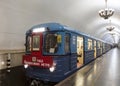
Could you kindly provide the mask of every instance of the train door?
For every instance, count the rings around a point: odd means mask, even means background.
[[[69,59],[69,70],[73,69],[72,68],[71,64],[72,66],[71,62],[70,49],[70,35],[71,34],[67,33],[65,35],[65,53],[68,55]]]
[[[96,58],[96,41],[94,41],[94,58]]]
[[[77,37],[77,68],[81,67],[83,64],[84,59],[83,58],[84,54],[83,49],[83,37],[79,37],[81,36]]]

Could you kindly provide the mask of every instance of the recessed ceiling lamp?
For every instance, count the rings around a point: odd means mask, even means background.
[[[111,25],[111,20],[109,21],[110,25],[106,28],[108,31],[111,31],[115,29],[115,28],[116,27]]]
[[[105,9],[99,11],[100,18],[101,17],[105,19],[107,19],[114,14],[114,10],[113,9],[109,9],[107,6],[107,0],[105,0]]]

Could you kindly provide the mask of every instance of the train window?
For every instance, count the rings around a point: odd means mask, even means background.
[[[88,50],[92,50],[93,49],[92,40],[90,39],[88,39]]]
[[[94,47],[96,47],[96,41],[94,41]]]
[[[27,36],[26,43],[26,51],[29,52],[31,51],[31,36]]]
[[[33,51],[36,51],[40,49],[40,36],[36,35],[34,35],[33,38]]]
[[[100,49],[101,45],[100,46],[100,42],[97,42],[98,46],[98,49]]]
[[[44,47],[44,51],[48,53],[56,53],[58,49],[57,36],[57,34],[53,33],[48,33],[47,35],[46,33],[44,40],[45,40]]]
[[[103,42],[103,48],[105,48],[105,44]]]
[[[68,53],[70,52],[70,36],[71,35],[67,34],[65,36],[65,52]]]
[[[100,48],[102,48],[102,43],[100,41]]]

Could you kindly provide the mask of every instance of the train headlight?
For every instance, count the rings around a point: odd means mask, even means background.
[[[24,66],[25,69],[29,67],[28,66],[30,65],[26,64]]]
[[[55,70],[56,64],[57,63],[53,62],[53,65],[49,68],[50,72],[53,72]]]
[[[53,66],[49,68],[50,72],[53,72],[55,69],[55,67]]]

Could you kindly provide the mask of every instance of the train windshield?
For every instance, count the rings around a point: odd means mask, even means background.
[[[56,53],[58,50],[57,35],[56,33],[48,33],[46,34],[44,40],[45,38],[44,45],[44,51],[47,53]]]
[[[31,51],[31,44],[32,40],[31,42],[32,37],[31,36],[27,36],[26,43],[26,51],[29,52]]]
[[[31,50],[36,51],[40,50],[40,36],[38,35],[35,35],[31,36],[27,36],[26,41],[26,52],[31,52]]]
[[[40,48],[40,36],[38,35],[34,35],[33,38],[33,44],[32,48],[33,46],[33,51],[38,51]]]

